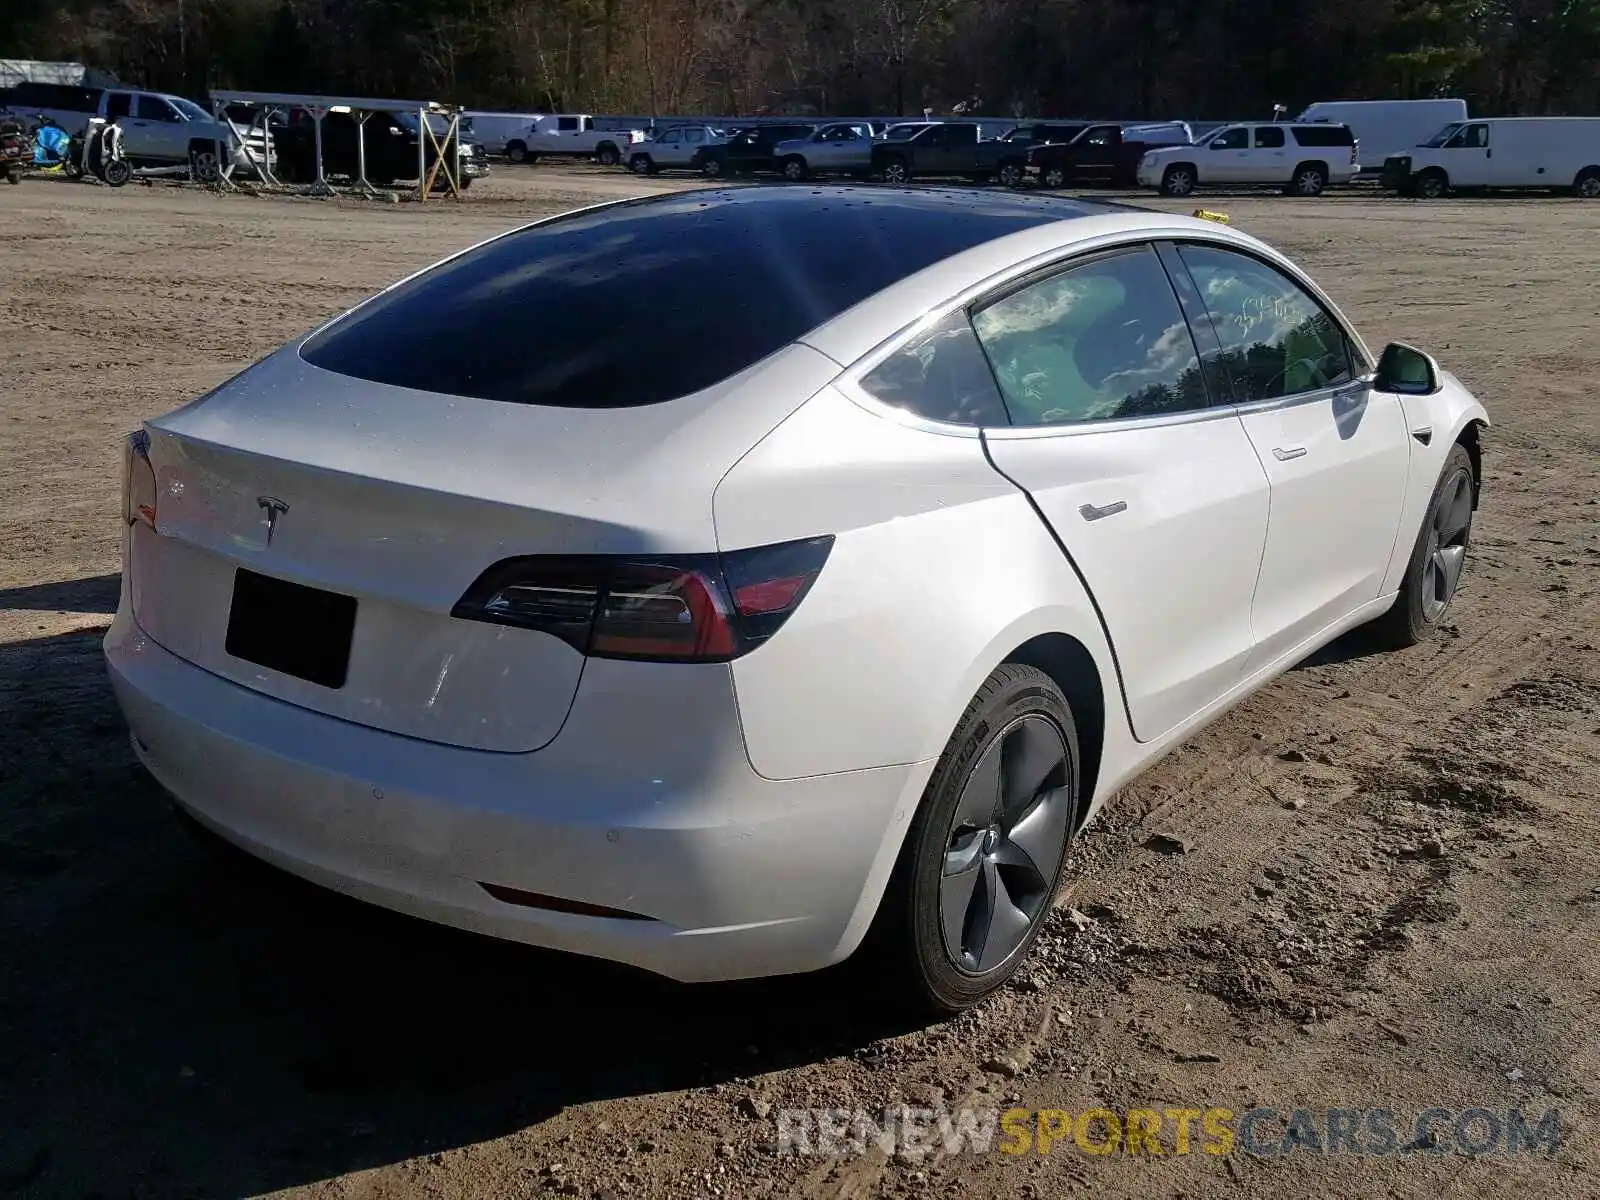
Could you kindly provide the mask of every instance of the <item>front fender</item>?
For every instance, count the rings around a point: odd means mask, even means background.
[[[1402,515],[1383,588],[1385,594],[1399,590],[1431,497],[1453,444],[1474,436],[1477,429],[1489,427],[1490,419],[1482,403],[1450,372],[1441,372],[1441,388],[1430,395],[1400,395],[1399,399],[1412,442],[1410,468]],[[1481,496],[1482,473],[1479,469],[1478,492]]]

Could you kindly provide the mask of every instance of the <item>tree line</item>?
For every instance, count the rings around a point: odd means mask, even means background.
[[[476,108],[633,114],[786,114],[915,115],[923,112],[1102,118],[1266,118],[1280,102],[1293,113],[1317,99],[1459,96],[1484,115],[1600,113],[1600,0],[1083,0],[7,0],[0,10],[0,56],[74,60],[113,72],[129,83],[203,98],[209,88],[437,99]]]

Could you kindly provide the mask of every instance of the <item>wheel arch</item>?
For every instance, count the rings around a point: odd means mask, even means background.
[[[1031,666],[1042,671],[1056,683],[1067,700],[1076,728],[1080,760],[1079,799],[1073,827],[1075,832],[1086,821],[1097,786],[1105,742],[1106,702],[1105,686],[1093,655],[1081,640],[1068,633],[1054,632],[1034,636],[1011,651],[1003,661]]]

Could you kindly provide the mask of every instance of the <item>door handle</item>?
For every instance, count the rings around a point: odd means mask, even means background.
[[[1307,448],[1303,446],[1279,447],[1273,449],[1274,456],[1280,461],[1288,461],[1302,457],[1308,453]]]
[[[1121,513],[1127,509],[1127,502],[1118,500],[1103,506],[1088,504],[1081,505],[1079,509],[1080,515],[1087,521],[1095,521]]]

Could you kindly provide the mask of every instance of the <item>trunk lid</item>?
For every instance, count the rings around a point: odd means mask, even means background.
[[[838,371],[836,363],[798,344],[719,385],[684,399],[629,409],[568,409],[445,396],[358,380],[312,367],[288,347],[205,398],[146,425],[157,486],[157,532],[142,524],[131,527],[129,577],[135,615],[149,636],[172,652],[242,686],[335,717],[414,737],[485,750],[529,752],[558,734],[582,676],[583,655],[549,634],[453,618],[450,609],[482,571],[500,559],[529,554],[703,553],[717,548],[711,505],[715,485],[744,452]],[[263,664],[250,647],[264,637],[287,645],[291,658],[331,637],[348,639],[348,667],[337,686]],[[308,608],[294,588],[285,600],[273,580],[354,598],[354,626],[331,634],[314,595]],[[239,570],[269,578],[267,599],[252,591],[249,637],[229,625]]]

